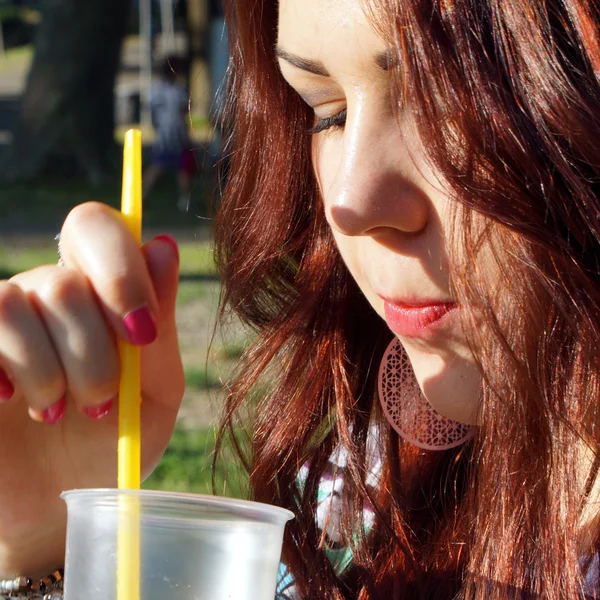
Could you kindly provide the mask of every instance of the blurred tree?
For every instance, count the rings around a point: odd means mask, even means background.
[[[76,174],[83,173],[91,183],[98,184],[108,179],[115,164],[114,123],[114,85],[119,63],[121,44],[125,32],[131,0],[46,0],[41,4],[42,18],[36,37],[34,58],[28,78],[12,143],[3,156],[0,173],[6,180],[29,179],[48,172]]]

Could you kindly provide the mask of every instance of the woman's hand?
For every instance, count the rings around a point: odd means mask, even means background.
[[[148,475],[158,462],[172,433],[184,386],[175,322],[175,305],[178,281],[178,252],[171,239],[159,236],[139,249],[118,212],[104,204],[88,203],[75,208],[66,219],[61,234],[62,266],[42,266],[0,283],[0,576],[38,575],[63,563],[66,509],[58,494],[71,488],[116,487],[117,447],[117,400],[119,380],[118,340],[126,340],[142,346],[142,475]]]

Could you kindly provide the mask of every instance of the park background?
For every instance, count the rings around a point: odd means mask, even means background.
[[[100,200],[118,208],[120,200],[120,174],[123,132],[132,125],[142,128],[146,158],[154,135],[147,104],[148,91],[165,56],[178,56],[184,61],[190,100],[190,126],[198,170],[186,212],[177,209],[178,192],[174,175],[163,178],[144,202],[144,239],[161,232],[172,234],[180,243],[181,269],[177,316],[187,387],[174,434],[165,456],[152,476],[143,484],[146,488],[211,493],[211,464],[224,389],[249,336],[233,320],[215,330],[219,289],[210,246],[214,213],[219,197],[219,184],[215,172],[222,158],[213,118],[224,85],[223,73],[227,58],[221,5],[212,0],[0,0],[0,280],[41,264],[57,262],[55,235],[70,208],[84,201]],[[226,463],[215,474],[216,492],[228,494],[241,493],[224,482],[236,468]]]

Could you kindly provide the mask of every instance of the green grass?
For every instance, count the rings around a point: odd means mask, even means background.
[[[185,368],[185,373],[186,387],[192,387],[198,389],[205,390],[218,388],[222,385],[218,377],[214,374],[212,370],[206,367],[202,368],[195,367]]]
[[[180,245],[180,269],[182,273],[199,274],[207,276],[216,274],[216,270],[211,247],[209,242],[188,242]]]
[[[19,20],[31,24],[38,24],[41,18],[41,14],[39,10],[24,7],[16,6],[11,2],[6,0],[0,0],[0,18],[2,21],[9,20]],[[29,45],[28,48],[32,48]]]
[[[4,75],[20,73],[28,70],[33,57],[33,46],[29,45],[8,49],[7,49],[2,57],[0,57],[0,74]],[[11,17],[2,15],[0,10],[0,19],[4,20]],[[7,11],[12,9],[3,9]]]
[[[143,484],[144,489],[151,489],[212,494],[211,477],[211,472],[216,434],[213,427],[200,430],[188,430],[177,428],[161,461],[153,473]],[[217,467],[215,474],[216,494],[234,497],[244,497],[246,493],[246,486],[247,478],[234,460],[228,460]],[[224,453],[230,453],[230,449],[226,447]]]
[[[187,281],[180,281],[177,299],[177,306],[180,307],[187,305],[191,302],[202,301],[209,301],[216,309],[218,292],[212,282],[206,281]]]
[[[55,242],[50,242],[50,245],[42,247],[32,247],[20,248],[0,247],[0,278],[7,278],[22,271],[28,270],[40,265],[47,264],[52,264],[57,262],[57,250]]]
[[[236,360],[240,358],[250,343],[250,339],[246,339],[240,340],[234,342],[228,343],[217,349],[215,353],[215,358],[222,360]]]
[[[40,265],[57,263],[57,246],[52,236],[44,237],[40,235],[28,246],[19,241],[11,243],[5,240],[4,245],[0,245],[0,271],[2,277],[7,277],[22,271],[28,270]],[[216,275],[212,253],[209,242],[180,241],[179,245],[180,253],[180,271],[184,280],[182,287],[186,283],[192,284],[194,291],[198,291],[202,287]],[[190,277],[191,281],[185,281],[185,277]],[[194,280],[195,276],[199,280]]]
[[[20,231],[27,232],[38,230],[58,231],[62,222],[70,210],[77,205],[92,200],[100,201],[117,208],[120,204],[121,188],[120,175],[116,173],[114,181],[101,186],[93,187],[81,179],[69,180],[48,177],[29,183],[0,183],[0,210],[3,216],[0,226],[4,231],[16,232]],[[180,213],[177,208],[178,191],[174,176],[167,174],[160,180],[144,202],[144,227],[156,229],[177,227],[195,231],[203,229],[210,223],[214,211],[210,206],[215,200],[203,181],[199,178],[193,188],[190,205],[190,213]]]

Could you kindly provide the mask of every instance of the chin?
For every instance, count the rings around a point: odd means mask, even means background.
[[[422,348],[415,348],[405,343],[406,352],[413,368],[417,382],[425,397],[434,409],[447,418],[468,424],[475,425],[480,423],[479,415],[482,384],[481,375],[471,356],[462,356],[456,353],[438,353],[424,352]]]

